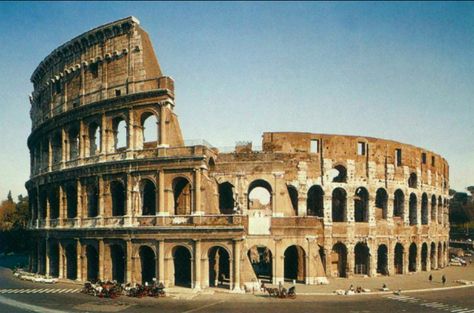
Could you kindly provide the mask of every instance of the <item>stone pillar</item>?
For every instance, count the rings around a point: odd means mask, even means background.
[[[410,225],[409,212],[409,202],[410,194],[407,189],[406,191],[405,189],[404,196],[404,213],[403,211],[404,225],[406,226]]]
[[[201,170],[197,168],[194,172],[194,214],[198,214],[202,213],[201,208]]]
[[[389,242],[387,245],[387,263],[388,271],[390,276],[394,275],[396,272],[394,259],[395,255],[394,250],[395,252],[395,247],[396,241],[392,242]]]
[[[63,168],[64,164],[68,159],[69,153],[69,141],[67,137],[67,134],[64,128],[62,128],[61,131],[61,145],[62,149],[61,150],[62,154],[60,164],[62,165],[59,167]]]
[[[126,276],[125,281],[128,283],[132,283],[133,281],[133,269],[132,250],[132,244],[131,239],[128,239],[124,242],[126,242]]]
[[[80,180],[81,179],[77,179],[76,185],[77,191],[77,215],[76,215],[78,223],[77,222],[77,226],[80,226],[80,221],[82,220],[83,214],[83,193],[82,184]]]
[[[387,206],[386,211],[387,209],[386,215],[387,221],[389,225],[393,225],[393,219],[394,201],[394,197],[393,193],[389,193],[387,199]]]
[[[51,171],[52,167],[53,159],[52,139],[50,138],[49,137],[48,144],[48,149],[47,166],[47,170],[48,172]]]
[[[87,133],[84,121],[82,120],[80,120],[79,129],[79,147],[78,156],[80,160],[81,160],[86,157],[87,137]]]
[[[165,205],[165,185],[164,178],[165,180],[165,175],[163,170],[159,170],[158,173],[158,214],[161,215],[165,214],[166,210]]]
[[[49,241],[47,238],[45,241],[45,274],[48,276],[50,276],[51,272],[50,274],[50,250],[49,252],[50,248]]]
[[[431,246],[428,242],[427,244],[427,250],[426,265],[426,269],[427,271],[431,271]]]
[[[76,279],[79,281],[82,281],[83,277],[82,268],[82,257],[83,259],[82,245],[79,239],[76,239],[76,246],[77,264],[77,275]]]
[[[105,272],[104,274],[105,268],[105,248],[104,241],[103,239],[99,239],[98,242],[98,247],[99,267],[99,275],[98,275],[100,280],[105,280]]]
[[[306,193],[302,193],[298,195],[298,213],[297,211],[298,216],[306,216],[307,214],[307,197]]]
[[[65,278],[65,265],[64,246],[62,242],[60,241],[58,241],[59,259],[59,272],[58,274],[59,278]]]
[[[352,190],[346,190],[347,195],[346,193],[347,198],[346,201],[346,215],[345,220],[350,223],[354,223],[355,221],[355,217],[354,213],[355,209],[354,204],[354,196]]]
[[[234,258],[233,256],[234,263],[234,267],[233,271],[234,277],[233,282],[234,280],[233,290],[236,292],[241,292],[240,281],[241,261],[241,245],[242,241],[240,239],[236,240],[233,240],[233,250]]]
[[[332,195],[327,193],[329,193],[329,190],[326,190],[324,195],[323,198],[324,205],[323,203],[324,209],[324,225],[332,224]]]
[[[166,130],[166,104],[161,102],[160,107],[159,126],[159,146],[161,147],[168,146],[168,142]]]
[[[104,155],[107,154],[108,150],[108,147],[109,139],[107,135],[107,120],[105,114],[102,114],[101,119],[101,124],[100,129],[101,135],[100,133],[101,138],[100,143],[101,145],[100,150],[100,154]]]
[[[98,207],[99,205],[98,212],[98,216],[102,218],[105,217],[105,185],[103,176],[99,176],[98,179]]]
[[[348,244],[347,247],[347,267],[348,267],[347,271],[347,275],[348,277],[352,277],[354,275],[355,263],[354,245],[352,244]]]
[[[64,188],[62,185],[58,186],[59,190],[59,225],[61,225],[61,227],[64,223],[64,219],[68,218],[67,217],[67,211],[66,198]]]
[[[273,271],[273,284],[279,284],[280,282],[284,283],[284,256],[283,251],[280,251],[281,242],[281,238],[275,238],[274,241],[274,250],[272,255]]]
[[[201,241],[199,240],[194,240],[194,258],[193,256],[194,264],[194,281],[193,288],[196,289],[201,289]]]
[[[370,277],[374,277],[377,276],[377,268],[378,260],[377,247],[374,243],[370,245],[368,245],[370,248],[369,253],[369,261],[370,259],[369,265],[368,274]]]
[[[166,279],[165,272],[165,254],[164,241],[160,240],[156,243],[158,243],[157,256],[158,254],[158,271],[157,269],[158,277],[158,281],[162,283],[166,286],[168,286],[168,283]]]
[[[438,269],[438,256],[437,245],[435,245],[434,254],[434,258],[433,267],[434,269]],[[431,258],[431,255],[430,256]]]
[[[403,274],[407,274],[409,271],[409,246],[404,246],[403,255]]]

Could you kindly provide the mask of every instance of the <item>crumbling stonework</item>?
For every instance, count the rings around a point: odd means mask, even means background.
[[[430,151],[393,141],[366,137],[303,133],[263,133],[263,151],[253,151],[250,144],[241,144],[230,154],[204,144],[185,146],[174,107],[174,81],[163,75],[148,37],[135,18],[130,17],[96,28],[77,37],[53,51],[37,68],[31,78],[34,88],[31,98],[32,132],[28,140],[31,157],[31,177],[27,184],[31,207],[30,229],[35,233],[31,259],[31,271],[77,280],[112,279],[129,282],[151,281],[154,277],[168,286],[181,285],[197,288],[220,285],[237,291],[258,279],[275,283],[286,279],[314,285],[326,277],[360,275],[391,275],[439,268],[446,265],[449,227],[447,213],[449,167],[445,159]],[[149,119],[155,120],[155,138],[145,138],[145,125]]]

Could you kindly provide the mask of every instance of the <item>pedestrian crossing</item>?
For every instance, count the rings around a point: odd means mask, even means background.
[[[436,309],[453,313],[474,313],[474,309],[470,308],[460,307],[456,305],[445,304],[438,302],[430,302],[425,300],[412,297],[404,295],[390,295],[384,297],[390,299],[407,303],[417,304],[429,308]]]
[[[62,288],[28,288],[30,289],[24,288],[20,288],[22,289],[0,289],[0,294],[55,294],[78,293],[82,290],[80,289],[66,288],[60,289]]]

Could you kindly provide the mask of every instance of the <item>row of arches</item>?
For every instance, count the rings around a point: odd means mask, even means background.
[[[92,121],[85,125],[85,134],[81,136],[81,126],[77,123],[73,124],[65,129],[53,132],[49,137],[42,140],[37,146],[32,149],[32,168],[44,168],[49,165],[56,164],[62,161],[76,160],[81,154],[81,148],[85,151],[83,157],[89,157],[97,155],[104,149],[110,151],[119,151],[130,146],[130,134],[126,116],[118,116],[110,120],[110,124],[111,136],[106,139],[107,133],[103,131],[101,122],[97,121]],[[139,123],[140,132],[136,133],[137,149],[156,147],[159,140],[158,113],[150,111],[144,111],[139,117],[140,125]],[[104,147],[103,142],[107,142],[110,147]]]

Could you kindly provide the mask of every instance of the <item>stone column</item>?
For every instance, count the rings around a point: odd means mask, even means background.
[[[437,245],[435,244],[434,254],[434,258],[433,267],[434,269],[438,269],[438,256]],[[431,255],[430,256],[431,258]]]
[[[69,153],[69,141],[67,137],[67,134],[64,128],[62,128],[61,131],[61,145],[62,149],[61,150],[62,154],[60,164],[62,165],[59,167],[63,168],[64,164],[68,159]]]
[[[201,208],[201,171],[199,168],[194,171],[194,214],[198,214],[202,213]]]
[[[51,272],[50,274],[50,250],[49,252],[50,248],[49,241],[47,238],[45,241],[45,274],[48,276],[50,276]]]
[[[47,171],[50,172],[52,168],[53,158],[52,140],[53,139],[49,138],[48,143],[48,149],[47,166]]]
[[[194,242],[194,281],[193,288],[198,290],[201,289],[201,241],[195,239]]]
[[[76,226],[78,226],[78,228],[81,224],[80,223],[82,219],[83,215],[83,193],[82,184],[80,180],[81,179],[77,179],[76,185],[77,191],[77,212],[76,216],[77,218],[77,222]]]
[[[387,221],[389,225],[393,225],[393,219],[394,201],[394,197],[393,193],[389,194],[388,193],[387,202],[387,209],[386,207],[387,212],[386,213]]]
[[[388,271],[390,276],[394,275],[396,272],[394,259],[395,255],[394,250],[395,252],[395,247],[396,241],[392,242],[389,242],[387,245],[387,263]]]
[[[369,265],[368,274],[370,277],[374,277],[377,276],[377,268],[378,260],[377,247],[374,242],[373,244],[367,246],[371,247],[369,248],[369,259],[370,260]]]
[[[83,277],[82,268],[82,260],[83,256],[82,245],[79,239],[76,239],[76,246],[77,264],[77,276],[76,278],[78,281],[82,281]]]
[[[235,240],[233,240],[233,250],[234,258],[233,256],[234,264],[234,268],[233,272],[234,276],[234,281],[233,290],[236,292],[241,292],[240,281],[241,261],[241,245],[242,241],[239,239]]]
[[[59,272],[58,274],[59,278],[65,278],[65,262],[64,257],[65,259],[64,252],[64,246],[62,242],[60,241],[58,241],[59,259]]]
[[[167,211],[165,207],[165,185],[164,178],[165,180],[165,175],[163,170],[159,170],[158,173],[158,214],[160,215],[164,215]]]
[[[79,147],[78,156],[80,160],[81,160],[86,157],[87,138],[87,134],[85,125],[83,120],[80,120],[79,129]]]
[[[375,206],[375,195],[374,193],[370,193],[368,199],[367,210],[368,208],[368,222],[370,227],[374,227],[376,225]]]
[[[404,246],[403,255],[403,274],[407,274],[409,271],[409,246]]]
[[[59,191],[59,225],[61,225],[61,227],[64,223],[64,219],[68,218],[67,217],[67,205],[65,204],[66,200],[64,189],[64,187],[60,185],[59,187],[58,185]]]
[[[426,269],[427,271],[431,271],[431,246],[428,242],[427,244],[427,250],[426,265]]]
[[[98,275],[100,280],[105,280],[105,272],[104,274],[105,268],[105,248],[104,241],[102,238],[98,240],[98,247],[99,267],[99,275]]]
[[[352,190],[346,190],[347,194],[346,195],[346,215],[345,220],[350,223],[354,223],[355,221],[355,217],[354,213],[355,209],[354,202],[354,196]]]
[[[105,185],[103,176],[99,176],[98,179],[98,216],[102,218],[106,217],[105,216]]]
[[[166,279],[165,270],[165,254],[164,241],[160,240],[156,243],[158,243],[157,256],[158,254],[158,271],[157,269],[158,277],[158,281],[162,283],[166,286],[168,286],[168,283]]]
[[[124,242],[126,242],[126,276],[125,281],[128,283],[132,283],[133,281],[133,270],[132,251],[132,244],[131,239],[128,239]]]
[[[404,225],[406,226],[410,225],[409,212],[409,202],[410,194],[407,189],[406,191],[405,189],[404,196],[404,213],[403,211]]]
[[[354,245],[352,244],[348,244],[347,247],[347,267],[348,267],[347,271],[347,275],[348,277],[352,277],[354,275],[355,263]]]
[[[166,129],[166,104],[161,102],[160,107],[159,126],[159,146],[161,147],[168,146],[168,143]]]
[[[101,119],[101,124],[100,129],[101,135],[100,133],[101,138],[100,143],[101,145],[100,150],[100,154],[103,155],[107,154],[108,150],[108,147],[109,139],[107,135],[107,122],[106,115],[104,114],[102,114]]]

